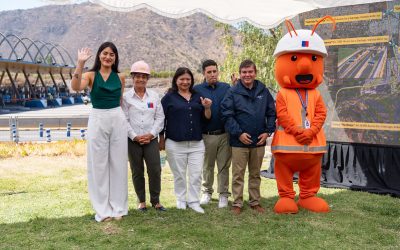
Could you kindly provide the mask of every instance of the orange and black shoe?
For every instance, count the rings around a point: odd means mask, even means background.
[[[155,204],[154,206],[154,204],[152,205],[157,211],[164,212],[168,210],[164,207],[164,206],[159,203]]]

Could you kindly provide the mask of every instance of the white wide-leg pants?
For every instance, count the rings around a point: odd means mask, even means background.
[[[165,147],[169,164],[174,176],[174,188],[177,201],[184,202],[190,204],[199,203],[199,197],[201,188],[202,172],[205,148],[203,140],[199,141],[189,141],[177,142],[167,138]]]
[[[93,207],[96,213],[95,220],[100,221],[108,217],[117,217],[127,215],[128,211],[128,185],[127,176],[128,172],[127,163],[127,127],[126,120],[121,107],[109,109],[92,109],[89,117],[88,126],[87,156],[88,176],[88,186],[90,199]]]

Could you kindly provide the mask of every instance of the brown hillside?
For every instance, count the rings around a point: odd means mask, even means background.
[[[96,5],[88,3],[70,5],[54,5],[26,10],[0,11],[0,31],[4,34],[12,33],[22,37],[27,37],[33,40],[41,40],[64,46],[75,60],[78,48],[86,46],[96,50],[103,41],[113,41],[119,49],[122,70],[128,68],[132,62],[142,59],[150,63],[153,68],[158,71],[165,70],[173,71],[179,66],[186,66],[198,71],[201,60],[211,57],[221,63],[225,53],[222,44],[219,39],[221,35],[221,31],[215,29],[215,21],[201,14],[197,14],[181,19],[172,19],[160,16],[145,9],[132,12],[113,12]],[[93,61],[89,61],[87,66],[91,66]]]

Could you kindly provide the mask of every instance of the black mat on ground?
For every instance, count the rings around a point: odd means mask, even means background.
[[[380,145],[357,144],[353,144],[337,142],[328,142],[328,152],[324,155],[322,167],[321,185],[327,187],[332,187],[347,188],[381,194],[389,194],[395,196],[400,197],[400,147],[396,147]],[[274,178],[273,163],[269,169],[261,171],[261,176],[269,178]]]

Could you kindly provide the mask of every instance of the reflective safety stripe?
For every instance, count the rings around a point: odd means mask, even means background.
[[[305,146],[271,146],[271,150],[273,151],[277,150],[294,151],[310,152],[314,152],[327,151],[327,146],[315,146],[311,147],[307,145],[303,145]]]

